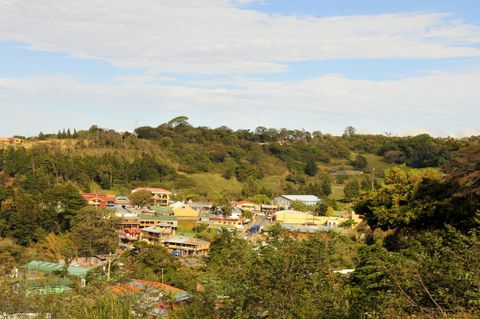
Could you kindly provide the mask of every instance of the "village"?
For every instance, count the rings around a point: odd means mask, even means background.
[[[183,262],[193,264],[203,263],[202,258],[208,255],[212,238],[221,232],[229,232],[252,242],[266,242],[271,227],[279,227],[289,236],[300,239],[324,232],[335,232],[346,233],[360,224],[360,217],[352,211],[332,211],[326,216],[316,216],[313,212],[296,210],[291,206],[314,207],[323,200],[313,195],[282,195],[272,198],[269,204],[259,204],[250,200],[233,201],[228,208],[211,202],[175,201],[175,194],[168,190],[160,188],[143,187],[133,189],[129,195],[119,195],[99,193],[80,193],[87,205],[108,209],[115,218],[118,241],[117,249],[106,255],[79,257],[69,261],[59,260],[57,263],[34,259],[19,269],[15,268],[10,276],[18,280],[17,287],[27,287],[27,292],[35,294],[66,294],[74,285],[84,286],[88,285],[89,273],[100,270],[106,273],[106,281],[110,281],[110,270],[115,260],[125,252],[135,250],[137,243],[163,247],[172,256]],[[150,291],[154,291],[155,306],[149,315],[160,318],[168,316],[169,309],[181,303],[189,300],[190,293],[166,284],[161,282],[136,279],[112,283],[112,292],[120,296],[149,291],[149,299],[153,298]]]

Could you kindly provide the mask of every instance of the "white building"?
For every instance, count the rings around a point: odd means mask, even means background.
[[[306,205],[310,206],[314,206],[321,202],[321,199],[314,195],[282,195],[275,197],[273,201],[277,206],[281,207],[290,208],[293,202],[300,202]]]

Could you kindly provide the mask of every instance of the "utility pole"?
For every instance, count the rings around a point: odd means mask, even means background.
[[[371,187],[372,185],[372,190],[374,190],[375,175],[375,168],[373,168],[372,171],[372,183]]]
[[[111,265],[112,258],[112,254],[110,252],[107,258],[108,262],[107,275],[107,281],[110,281]]]

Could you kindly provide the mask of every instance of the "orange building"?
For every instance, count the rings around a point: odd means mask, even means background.
[[[81,193],[81,195],[89,205],[100,207],[104,207],[112,205],[114,205],[115,201],[115,195],[104,194],[90,193]]]

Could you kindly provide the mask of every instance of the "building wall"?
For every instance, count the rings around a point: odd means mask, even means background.
[[[199,217],[199,212],[193,209],[190,206],[186,205],[185,206],[174,208],[173,211],[175,217],[184,218],[190,218],[195,219]]]

